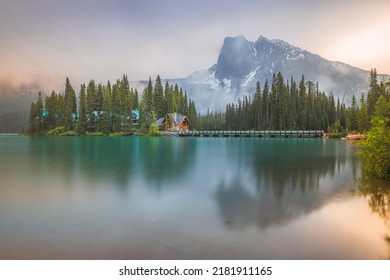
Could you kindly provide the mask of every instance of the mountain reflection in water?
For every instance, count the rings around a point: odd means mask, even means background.
[[[353,156],[348,149],[340,149],[336,142],[322,144],[317,142],[304,140],[293,140],[289,141],[267,140],[263,143],[255,145],[262,145],[261,149],[249,142],[244,149],[241,145],[235,152],[230,154],[231,158],[239,158],[235,176],[230,182],[221,181],[216,189],[215,197],[221,213],[222,219],[228,229],[242,229],[251,224],[257,224],[261,229],[273,225],[284,224],[300,216],[305,215],[321,207],[328,202],[349,194],[352,186],[344,183],[344,177],[346,173],[353,174],[357,172],[354,160],[345,160],[349,157]],[[256,181],[252,185],[246,180],[242,178],[241,173],[247,169],[251,170]]]
[[[0,259],[341,259],[381,259],[389,257],[389,236],[389,193],[384,186],[369,178],[363,180],[355,147],[339,140],[305,139],[182,138],[174,137],[153,138],[145,137],[0,137]]]

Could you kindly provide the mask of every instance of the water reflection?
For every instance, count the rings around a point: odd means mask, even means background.
[[[308,140],[301,140],[279,141],[274,139],[269,141],[257,142],[245,142],[245,152],[242,145],[229,155],[233,158],[239,159],[234,178],[228,181],[222,179],[215,191],[215,197],[222,220],[227,228],[241,230],[251,225],[256,225],[261,229],[274,225],[282,225],[322,207],[328,202],[350,194],[352,186],[345,185],[346,176],[353,176],[357,166],[352,159],[351,150],[334,141]],[[247,177],[243,176],[244,170],[252,170],[252,176]],[[303,146],[302,141],[306,141]]]
[[[359,185],[359,190],[360,194],[366,198],[368,203],[372,210],[380,216],[386,223],[390,223],[390,189],[389,182],[373,178],[366,174],[362,174],[364,175],[360,178]]]
[[[290,189],[293,191],[298,190],[303,193],[310,190],[319,188],[321,179],[328,177],[332,177],[339,175],[338,173],[343,172],[346,166],[346,158],[350,158],[350,149],[344,149],[339,145],[333,141],[324,141],[308,139],[294,139],[288,142],[278,142],[268,146],[263,149],[262,153],[256,153],[250,166],[253,170],[254,175],[257,179],[258,188],[271,186],[275,194],[282,197],[284,192]]]
[[[374,213],[378,214],[383,220],[387,227],[388,231],[383,237],[387,242],[389,246],[389,252],[390,250],[390,186],[389,181],[380,180],[369,175],[364,172],[363,173],[359,181],[359,194],[363,196]],[[389,260],[390,258],[390,252],[389,254]]]
[[[215,197],[221,213],[222,219],[228,229],[235,229],[242,230],[256,222],[258,213],[260,209],[259,204],[256,198],[249,193],[242,184],[242,183],[238,178],[229,184],[221,183],[216,190]]]
[[[245,139],[205,138],[198,139],[125,137],[121,138],[95,137],[34,137],[20,138],[0,141],[0,168],[1,172],[0,195],[0,258],[81,259],[101,258],[112,259],[140,258],[149,259],[194,259],[198,258],[213,259],[280,259],[384,258],[388,256],[385,238],[390,237],[381,219],[389,220],[389,192],[383,192],[384,186],[356,180],[361,177],[359,161],[354,157],[354,148],[343,142],[306,139]],[[358,193],[365,197],[369,204]]]
[[[54,177],[58,180],[66,183],[70,186],[72,181],[79,175],[86,179],[92,184],[103,180],[111,180],[122,186],[127,186],[129,180],[129,176],[133,171],[138,144],[136,138],[131,140],[119,138],[106,138],[98,139],[94,137],[71,137],[67,138],[61,137],[30,137],[30,145],[29,156],[33,174],[38,174],[42,177],[50,176]]]
[[[140,144],[140,150],[142,150],[142,155],[137,158],[140,164],[140,171],[144,174],[144,178],[148,183],[148,187],[159,189],[163,186],[170,187],[176,184],[168,184],[176,181],[190,170],[194,163],[197,144],[191,139],[181,139],[169,138],[163,137],[165,138],[143,138]]]
[[[188,142],[170,138],[111,137],[29,137],[29,157],[32,174],[40,174],[36,177],[53,176],[69,185],[78,176],[83,178],[92,184],[103,181],[110,182],[110,185],[117,185],[125,188],[131,185],[132,181],[137,175],[142,174],[148,186],[159,188],[168,181],[175,180],[186,172],[193,162],[196,145],[187,148]]]

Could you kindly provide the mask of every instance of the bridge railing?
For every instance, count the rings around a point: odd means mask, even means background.
[[[236,131],[232,130],[224,131],[218,131],[212,130],[214,131],[180,131],[177,135],[184,137],[244,137],[286,137],[284,138],[292,137],[296,138],[307,137],[322,137],[324,132],[325,131],[319,130],[295,130],[297,131],[291,130],[262,130]]]

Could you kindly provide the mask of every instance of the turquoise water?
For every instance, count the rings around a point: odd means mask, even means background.
[[[388,216],[387,193],[381,194],[385,184],[374,181],[362,181],[359,162],[354,145],[338,140],[304,139],[179,138],[173,137],[154,138],[132,137],[35,137],[0,136],[0,259],[388,259],[390,255]]]

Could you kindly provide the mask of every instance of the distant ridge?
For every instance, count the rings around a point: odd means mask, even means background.
[[[331,61],[292,45],[282,40],[275,39],[271,40],[261,36],[254,42],[248,41],[243,35],[235,37],[226,37],[221,48],[216,64],[207,69],[198,71],[183,79],[170,80],[170,82],[177,82],[196,103],[200,110],[224,110],[226,103],[236,101],[239,96],[254,93],[256,81],[260,81],[262,86],[267,78],[271,82],[273,73],[281,72],[284,78],[288,80],[292,77],[299,82],[303,74],[306,80],[318,81],[320,90],[333,94],[341,99],[345,96],[345,102],[349,103],[353,94],[360,96],[361,92],[366,92],[368,88],[369,71],[363,70],[341,62]],[[389,75],[378,75],[379,80]]]

